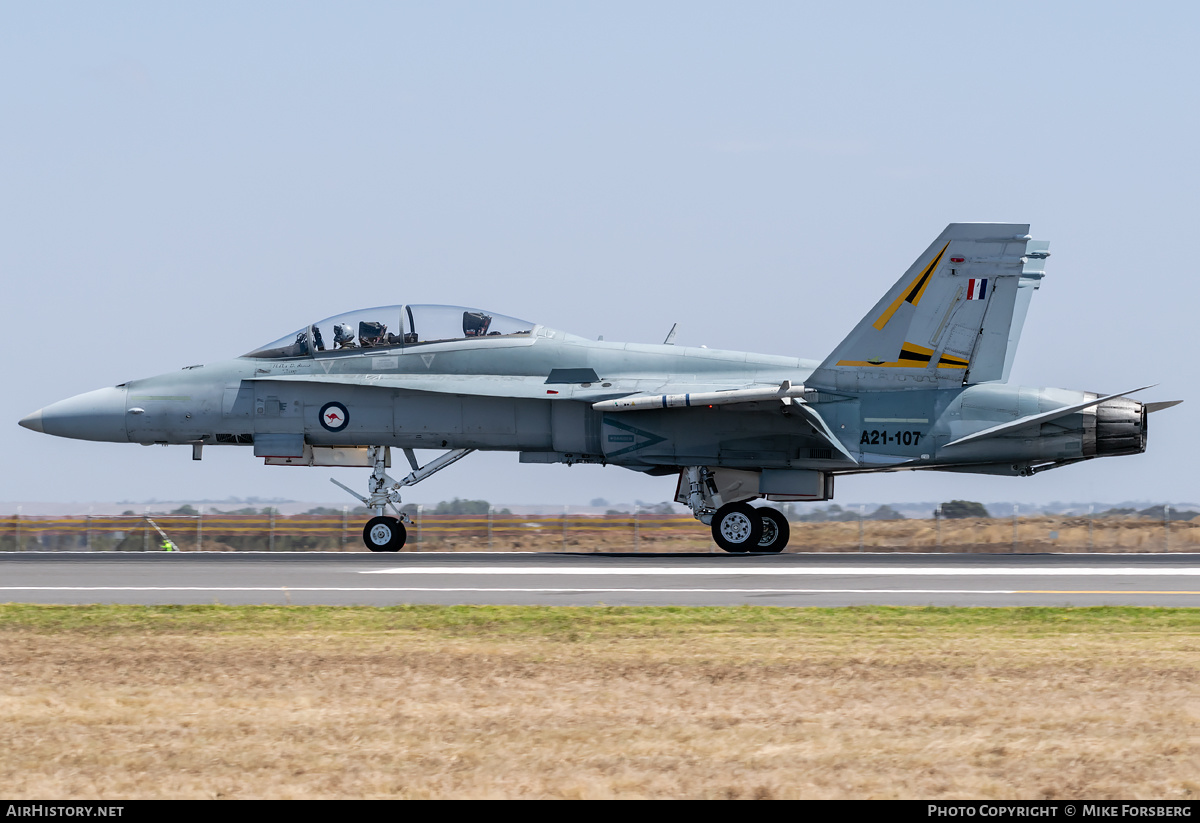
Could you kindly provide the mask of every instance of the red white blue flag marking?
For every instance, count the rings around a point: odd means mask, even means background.
[[[977,300],[986,298],[988,279],[982,279],[972,278],[968,280],[967,300]]]

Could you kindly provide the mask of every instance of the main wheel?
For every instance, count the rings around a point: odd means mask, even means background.
[[[754,551],[766,553],[779,553],[783,551],[790,539],[790,528],[786,517],[777,509],[766,507],[755,509],[761,517],[763,529],[762,537]]]
[[[711,529],[714,541],[725,551],[733,553],[743,553],[755,550],[762,537],[763,525],[761,515],[752,507],[744,503],[731,503],[723,506],[713,515]]]
[[[403,523],[397,518],[389,516],[377,516],[368,521],[363,530],[363,538],[367,548],[374,552],[399,552],[406,541],[406,529]]]

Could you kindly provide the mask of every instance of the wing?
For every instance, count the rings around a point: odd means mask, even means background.
[[[851,463],[858,464],[817,411],[804,400],[804,386],[792,386],[791,381],[784,381],[777,386],[754,385],[718,390],[706,390],[702,387],[676,386],[668,393],[643,393],[628,395],[619,398],[595,402],[592,407],[601,412],[632,412],[651,409],[694,408],[727,405],[732,406],[773,401],[791,406],[802,413],[833,450]]]

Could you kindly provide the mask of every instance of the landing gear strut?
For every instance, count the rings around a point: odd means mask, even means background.
[[[402,487],[414,485],[472,453],[475,449],[458,449],[447,452],[422,467],[418,465],[413,449],[403,449],[413,471],[400,481],[393,480],[385,471],[387,464],[387,447],[373,446],[367,450],[373,469],[369,484],[369,496],[363,497],[344,484],[331,477],[332,482],[375,511],[376,516],[369,520],[363,531],[363,539],[367,548],[376,552],[398,552],[406,542],[407,534],[405,523],[412,523],[411,518],[400,510],[401,496],[400,491]],[[383,514],[389,506],[395,511],[398,517]]]

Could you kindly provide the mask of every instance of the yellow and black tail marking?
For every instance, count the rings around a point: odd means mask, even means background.
[[[842,360],[836,364],[840,366],[918,368],[927,368],[935,352],[930,348],[923,347],[909,342],[904,342],[897,361],[884,361],[880,359],[874,359],[863,361]],[[950,355],[944,354],[939,357],[937,364],[937,368],[968,368],[969,360]]]
[[[923,347],[907,342],[902,345],[899,362],[909,361],[914,365],[923,366],[929,363],[934,353],[933,349]],[[966,368],[969,364],[968,360],[958,357],[944,354],[939,357],[938,368]]]
[[[929,363],[935,350],[916,345],[905,341],[902,345],[899,357],[900,363],[906,363],[915,367],[924,367]]]
[[[873,324],[875,329],[882,330],[904,301],[915,306],[919,303],[934,271],[942,258],[949,244],[948,242],[922,272],[896,299]]]

